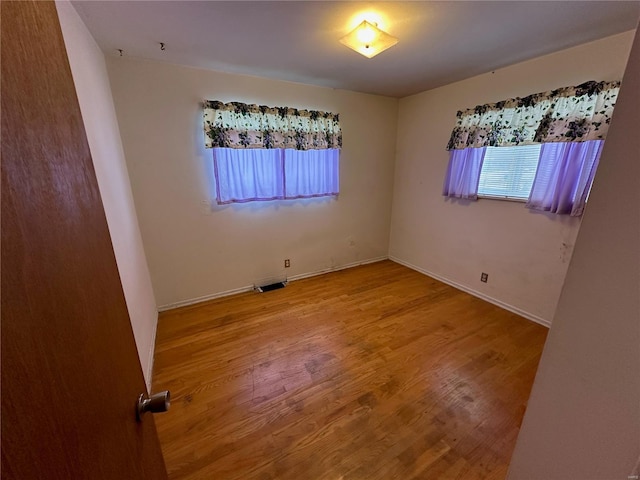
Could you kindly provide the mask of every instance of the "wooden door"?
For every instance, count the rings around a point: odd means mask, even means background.
[[[1,283],[2,479],[42,479],[166,479],[166,472],[152,415],[147,413],[142,423],[135,422],[135,407],[138,394],[146,391],[87,141],[54,2],[2,2],[1,7],[2,28],[1,75],[2,139]]]

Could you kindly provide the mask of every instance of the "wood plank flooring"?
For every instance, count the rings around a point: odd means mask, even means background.
[[[384,261],[290,283],[286,288],[265,293],[246,293],[160,314],[153,381],[155,391],[171,389],[172,401],[170,412],[155,417],[170,479],[260,480],[439,479],[504,479],[548,329],[393,262]]]

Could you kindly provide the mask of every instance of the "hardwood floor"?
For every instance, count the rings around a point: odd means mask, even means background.
[[[358,479],[504,479],[548,329],[393,262],[384,261],[290,283],[286,288],[265,293],[246,293],[160,314],[154,374],[154,391],[171,389],[172,403],[170,412],[155,417],[170,479],[260,480],[281,479],[337,480]]]

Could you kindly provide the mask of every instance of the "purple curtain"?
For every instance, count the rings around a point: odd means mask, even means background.
[[[529,199],[527,203],[528,208],[546,211],[559,214],[569,214],[574,217],[582,214],[591,185],[596,171],[604,140],[593,140],[582,142],[573,142],[543,143],[538,167]]]
[[[305,150],[301,151],[289,149],[251,149],[213,148],[214,169],[218,204],[238,203],[284,199],[308,198],[324,196],[337,196],[339,191],[339,161],[340,149]]]
[[[481,169],[487,147],[482,148],[471,148],[450,150],[450,157],[443,187],[443,195],[449,197],[476,200]]]
[[[339,161],[340,149],[300,150],[286,149],[285,154],[284,169],[285,199],[306,198],[325,196],[337,196],[339,191]]]
[[[238,203],[279,199],[284,199],[283,168],[283,149],[251,149],[213,148],[214,167],[218,204]]]

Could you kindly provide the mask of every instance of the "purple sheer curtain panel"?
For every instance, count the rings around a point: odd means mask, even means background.
[[[238,203],[284,199],[309,198],[327,196],[337,196],[339,192],[339,165],[340,149],[304,150],[282,149],[249,149],[213,148],[214,169],[218,204]]]
[[[477,194],[480,174],[486,150],[486,146],[482,148],[470,148],[454,150],[450,150],[450,157],[443,187],[443,195],[448,197],[477,200]]]
[[[539,163],[529,199],[526,205],[529,208],[559,214],[568,214],[572,216],[580,216],[583,212],[598,164],[604,140],[593,140],[582,142],[562,142],[546,143],[542,145]]]
[[[254,201],[284,199],[283,171],[284,165],[284,149],[251,149],[213,148],[214,167],[218,204],[239,203]]]
[[[325,196],[337,196],[339,191],[339,163],[340,149],[308,150],[304,151],[288,149],[285,152],[285,199],[306,198]]]

